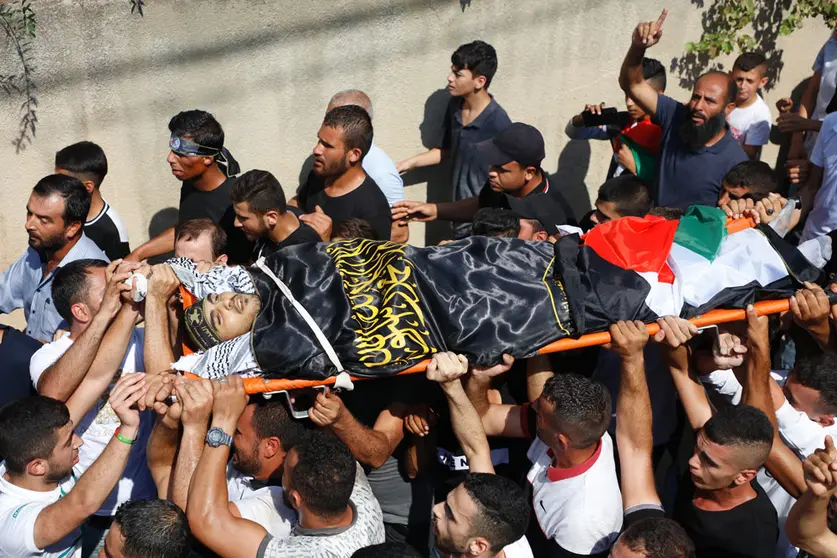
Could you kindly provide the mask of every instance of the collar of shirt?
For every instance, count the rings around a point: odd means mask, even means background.
[[[59,263],[48,275],[43,276],[46,263],[41,259],[41,272],[42,278],[37,286],[40,287],[51,280],[57,270],[61,268],[63,264],[82,259],[90,258],[107,260],[103,257],[104,255],[97,245],[82,232],[80,238]]]
[[[498,109],[499,105],[494,99],[493,95],[489,95],[491,99],[489,103],[483,110],[473,121],[466,125],[463,125],[462,120],[462,102],[459,103],[454,115],[456,122],[461,126],[467,128],[480,128],[491,116]]]
[[[62,480],[55,489],[48,491],[38,491],[26,489],[18,486],[12,483],[5,478],[6,472],[6,465],[4,460],[0,465],[0,493],[6,494],[14,498],[31,502],[55,502],[66,494],[64,487],[73,478],[69,476]]]

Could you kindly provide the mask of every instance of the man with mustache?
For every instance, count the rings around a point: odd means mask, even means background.
[[[27,324],[25,333],[29,336],[44,342],[51,342],[62,320],[52,300],[52,280],[56,271],[63,265],[79,259],[97,259],[108,261],[104,253],[95,243],[84,234],[83,229],[91,201],[91,195],[77,178],[58,174],[43,177],[35,186],[26,207],[26,227],[29,247],[24,254],[0,275],[0,312],[7,313],[19,308],[24,308]]]
[[[697,80],[688,104],[683,104],[657,92],[643,79],[642,62],[646,50],[659,42],[667,10],[664,10],[656,22],[640,23],[634,31],[631,46],[623,63],[620,74],[620,87],[663,129],[660,152],[660,160],[654,197],[655,205],[671,207],[684,207],[695,204],[715,206],[721,189],[723,178],[731,168],[748,157],[731,133],[726,123],[727,115],[736,108],[737,86],[725,72],[709,71]]]

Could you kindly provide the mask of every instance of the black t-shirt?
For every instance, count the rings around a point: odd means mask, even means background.
[[[680,484],[680,489],[676,503],[674,517],[684,528],[695,545],[697,558],[770,558],[774,556],[779,533],[777,512],[765,492],[755,479],[750,484],[757,493],[757,497],[730,510],[722,511],[707,511],[697,508],[693,502],[695,488],[687,471]]]
[[[130,253],[127,230],[122,221],[113,208],[105,201],[104,206],[97,216],[85,223],[84,232],[107,256],[111,260],[123,258]]]
[[[243,232],[234,225],[235,215],[230,197],[230,191],[235,178],[231,176],[215,189],[210,191],[197,190],[190,182],[184,182],[181,187],[181,191],[179,207],[179,223],[198,218],[209,218],[223,229],[227,236],[227,246],[226,251],[230,264],[244,264],[249,263],[253,249],[252,243],[247,240]]]
[[[352,218],[358,218],[367,221],[375,231],[379,240],[389,240],[391,227],[391,211],[386,198],[372,178],[368,176],[361,185],[350,192],[338,197],[332,197],[327,195],[321,179],[312,172],[306,182],[298,191],[298,199],[300,207],[305,213],[312,213],[318,204],[324,213],[332,218],[334,232],[342,222]]]
[[[0,372],[0,378],[3,388],[0,392],[0,408],[6,404],[35,394],[30,378],[29,369],[29,363],[31,358],[37,350],[44,346],[41,342],[24,334],[16,329],[5,326],[0,326],[3,331],[2,338],[0,342],[0,361],[4,362]]]
[[[267,256],[285,247],[301,244],[322,242],[320,236],[314,229],[304,222],[300,221],[297,229],[293,231],[290,235],[278,244],[265,237],[258,240],[255,246],[253,260],[257,260],[260,256]],[[286,209],[298,218],[302,213],[296,208],[290,206]]]

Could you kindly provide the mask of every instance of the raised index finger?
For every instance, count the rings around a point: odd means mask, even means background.
[[[666,8],[664,8],[656,23],[657,30],[659,30],[662,26],[666,18],[668,13]]]

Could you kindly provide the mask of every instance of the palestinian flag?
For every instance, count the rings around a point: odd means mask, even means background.
[[[622,144],[626,145],[632,153],[636,167],[636,175],[649,183],[654,183],[657,167],[657,163],[662,133],[662,129],[648,118],[622,130],[614,145],[614,153],[618,152]]]
[[[558,274],[566,287],[573,321],[579,333],[605,330],[612,322],[622,319],[639,320],[648,323],[665,314],[691,318],[715,307],[740,308],[758,300],[786,298],[804,281],[818,282],[821,272],[802,256],[795,247],[789,245],[768,227],[756,227],[727,235],[726,217],[720,209],[693,205],[680,220],[666,220],[662,217],[624,218],[597,226],[586,235],[580,245],[577,238],[563,237],[556,246]]]

